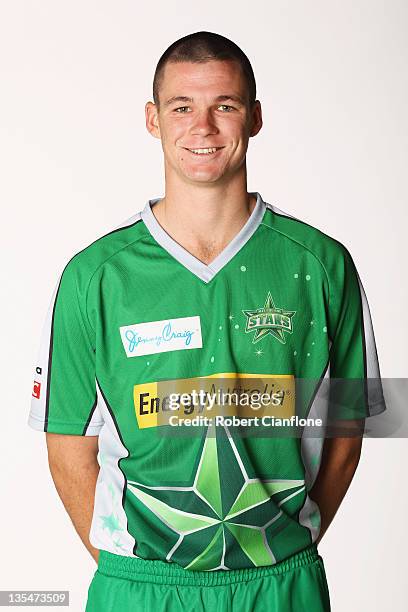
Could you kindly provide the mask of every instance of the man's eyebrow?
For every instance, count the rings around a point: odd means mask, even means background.
[[[225,101],[232,101],[236,103],[244,106],[245,102],[241,96],[236,95],[232,94],[227,94],[229,95],[221,95],[216,98],[216,100],[220,102]]]
[[[165,106],[171,105],[172,104],[176,102],[192,102],[193,100],[192,98],[184,96],[173,96],[165,102]]]
[[[245,101],[240,96],[233,94],[226,94],[217,96],[214,100],[217,102],[221,102],[232,101],[240,105],[245,106]],[[193,98],[185,96],[174,96],[165,101],[165,106],[168,106],[176,102],[185,102],[183,103],[193,102]]]

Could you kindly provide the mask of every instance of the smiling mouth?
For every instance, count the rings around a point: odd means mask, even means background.
[[[223,148],[224,147],[211,147],[207,148],[200,148],[194,149],[184,148],[188,151],[197,156],[209,156],[213,155]]]

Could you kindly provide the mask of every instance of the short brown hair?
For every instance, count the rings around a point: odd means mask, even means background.
[[[240,67],[247,84],[247,88],[249,105],[252,106],[256,99],[256,83],[252,67],[246,55],[234,42],[223,36],[215,33],[204,31],[200,31],[184,36],[170,45],[160,58],[155,71],[153,82],[153,99],[155,104],[159,107],[159,90],[163,79],[165,64],[170,63],[188,62],[195,63],[200,63],[212,60],[228,60],[235,61]]]

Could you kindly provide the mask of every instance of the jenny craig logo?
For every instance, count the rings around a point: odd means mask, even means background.
[[[119,328],[122,341],[127,357],[132,357],[186,349],[202,348],[202,340],[200,318],[199,316],[193,316],[141,323],[127,326],[122,326]]]

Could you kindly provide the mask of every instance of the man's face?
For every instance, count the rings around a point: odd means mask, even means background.
[[[172,171],[177,174],[178,178],[189,183],[213,183],[227,181],[239,170],[244,171],[243,164],[245,160],[249,137],[257,134],[262,125],[261,110],[259,100],[250,110],[247,95],[246,83],[238,65],[231,61],[212,60],[204,63],[169,63],[165,66],[163,79],[159,94],[160,110],[151,102],[146,103],[146,127],[152,135],[161,139],[166,168],[166,179]],[[196,151],[211,148],[211,152]]]

